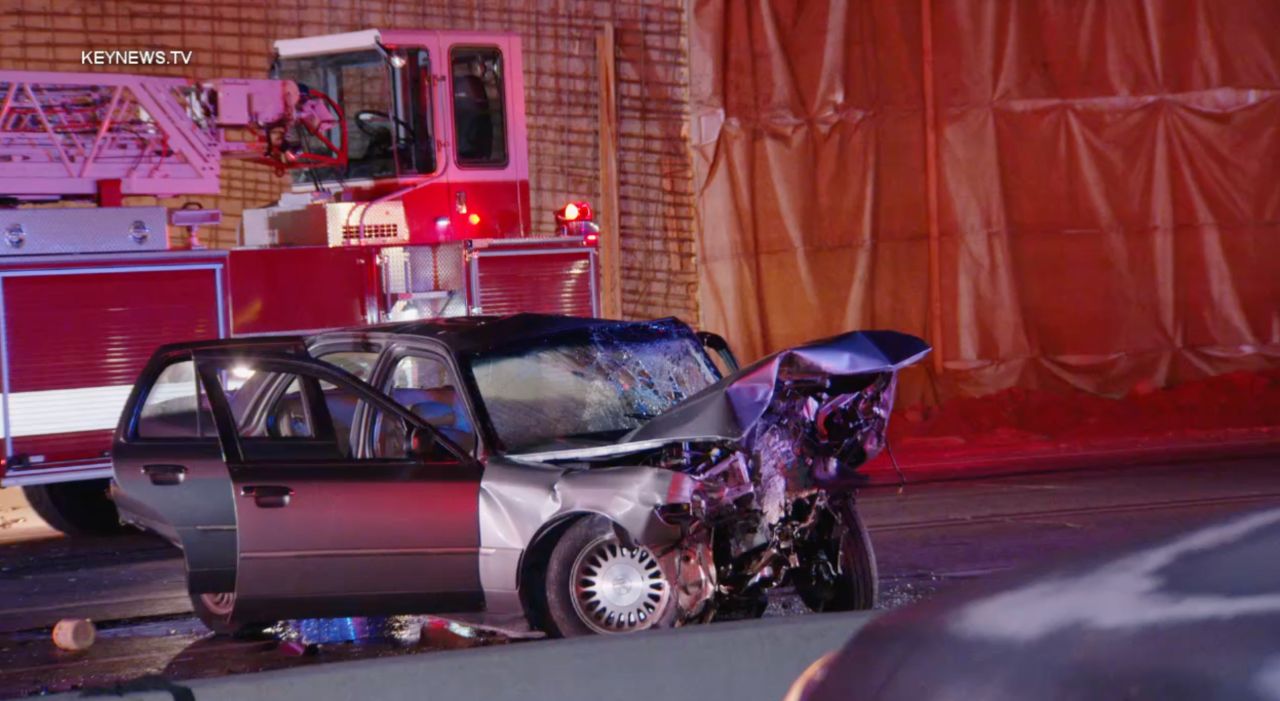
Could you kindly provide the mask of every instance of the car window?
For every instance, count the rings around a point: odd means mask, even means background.
[[[243,414],[235,416],[242,437],[268,437],[314,439],[316,435],[311,414],[302,389],[302,383],[297,376],[285,376],[280,380],[287,383],[284,390],[267,410],[262,420],[258,421]],[[337,402],[333,402],[336,408]]]
[[[370,379],[374,365],[378,357],[378,353],[374,351],[337,351],[316,356],[319,360],[336,366],[366,382]]]
[[[397,416],[377,410],[372,417],[373,435],[373,457],[379,459],[404,459],[408,457],[408,447],[409,427],[405,421]]]
[[[136,437],[146,439],[216,437],[216,431],[207,398],[199,381],[192,360],[173,363],[164,368],[149,389],[141,410],[136,428]]]
[[[247,371],[248,365],[237,365],[217,373],[227,399],[246,458],[257,461],[334,460],[358,460],[361,436],[355,423],[361,407],[368,412],[374,430],[373,459],[405,459],[409,454],[407,448],[408,426],[397,416],[383,416],[383,411],[366,403],[362,396],[347,386],[324,382],[309,374],[260,371]],[[324,412],[317,414],[310,399],[319,391],[324,403]]]
[[[240,364],[216,372],[238,433],[242,438],[311,439],[317,435],[310,409],[304,393],[301,377],[293,374],[259,371],[246,364]]]
[[[475,433],[468,409],[449,365],[441,357],[427,354],[411,354],[401,358],[395,363],[386,391],[394,400],[431,425],[466,450],[471,451],[476,444]]]
[[[504,166],[507,162],[506,134],[502,54],[498,48],[454,48],[450,56],[452,79],[454,119],[456,135],[456,160],[459,165],[490,166]]]

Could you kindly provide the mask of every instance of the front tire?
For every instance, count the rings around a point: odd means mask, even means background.
[[[878,568],[870,536],[853,502],[842,505],[831,505],[836,515],[830,548],[825,556],[836,567],[832,577],[820,583],[809,578],[797,591],[807,606],[814,611],[844,611],[872,609],[878,600]]]
[[[672,625],[676,611],[672,588],[656,557],[644,546],[629,547],[620,541],[611,522],[600,515],[581,519],[566,530],[551,552],[547,565],[543,595],[545,627],[550,635],[562,637],[624,633]]]
[[[114,534],[122,530],[117,510],[108,493],[109,479],[76,481],[39,485],[23,486],[24,495],[34,511],[50,526],[70,536],[100,535]]]

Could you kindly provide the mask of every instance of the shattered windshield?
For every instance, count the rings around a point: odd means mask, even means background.
[[[517,452],[612,441],[721,378],[698,341],[685,328],[664,324],[636,324],[571,332],[534,346],[479,354],[471,360],[470,369],[495,432],[508,451]]]

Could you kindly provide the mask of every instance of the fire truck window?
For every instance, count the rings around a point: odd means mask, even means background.
[[[508,158],[507,152],[502,55],[497,48],[464,48],[451,51],[453,108],[456,136],[456,158],[459,165],[496,166],[506,165]]]
[[[407,93],[405,118],[411,125],[411,155],[413,159],[412,172],[427,174],[436,172],[436,145],[433,114],[434,96],[430,58],[427,51],[421,50],[411,54],[402,88]],[[401,162],[401,168],[405,170],[405,163]]]
[[[473,450],[476,443],[475,434],[468,410],[450,369],[444,361],[438,357],[422,355],[411,355],[398,360],[391,377],[389,394],[400,404],[430,424],[442,434],[467,451]]]
[[[396,111],[403,108],[395,98],[395,85],[405,85],[405,81],[380,53],[372,50],[323,56],[282,60],[279,65],[279,76],[327,94],[340,105],[346,122],[348,139],[348,166],[344,172],[332,169],[298,170],[291,172],[295,184],[305,184],[313,181],[335,181],[395,176],[397,156],[402,156],[407,166],[413,135],[404,116]],[[307,150],[323,151],[322,143],[312,138],[303,138]],[[340,134],[336,128],[328,136],[336,145]],[[405,152],[398,154],[393,152],[398,148]]]
[[[138,438],[155,439],[215,437],[216,431],[207,398],[196,375],[193,361],[172,363],[162,371],[150,388],[140,412],[136,433]]]

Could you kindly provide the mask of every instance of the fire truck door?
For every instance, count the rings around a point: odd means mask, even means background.
[[[443,80],[445,64],[437,41],[431,40],[420,45],[397,47],[394,54],[404,66],[398,68],[392,63],[394,121],[387,127],[396,130],[398,143],[413,146],[401,149],[399,157],[399,178],[395,187],[408,187],[402,198],[413,243],[446,240],[451,220],[446,216],[450,207],[447,178],[444,174],[448,170],[447,132],[442,125],[448,102],[447,81]]]
[[[521,236],[529,230],[527,167],[523,134],[523,89],[519,76],[520,64],[518,52],[508,37],[494,36],[449,43],[442,47],[442,58],[449,85],[449,104],[445,111],[448,117],[451,167],[448,173],[451,221],[453,230],[459,238],[508,238]]]
[[[126,405],[111,453],[117,488],[115,497],[122,519],[162,534],[183,549],[190,588],[193,593],[231,592],[235,585],[237,536],[231,482],[203,386],[197,377],[190,351],[153,358],[144,369]]]

